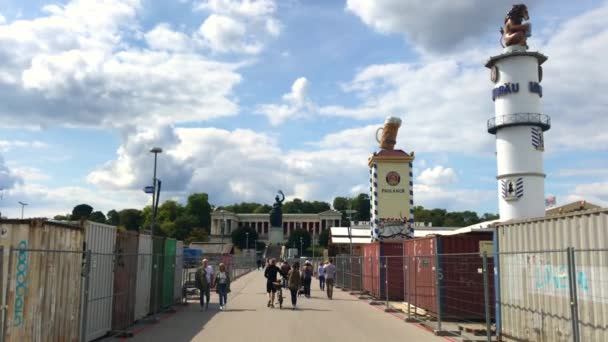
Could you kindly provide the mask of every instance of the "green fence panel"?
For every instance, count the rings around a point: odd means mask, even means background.
[[[174,281],[175,273],[176,251],[176,240],[171,238],[167,238],[164,242],[164,255],[162,277],[163,277],[162,286],[162,307],[170,307],[173,303]]]
[[[153,252],[152,273],[150,301],[150,313],[156,313],[160,311],[162,304],[163,274],[164,260],[165,238],[161,237],[154,237],[153,242]]]

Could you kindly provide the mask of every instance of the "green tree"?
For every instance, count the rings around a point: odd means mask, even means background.
[[[197,221],[197,226],[204,229],[209,233],[211,218],[211,206],[208,200],[208,194],[204,193],[194,193],[189,196],[187,202],[186,209],[186,213],[195,217]]]
[[[156,228],[155,229],[155,235],[157,235],[167,237],[174,237],[177,229],[177,226],[175,222],[167,221],[164,222],[160,223],[155,223]]]
[[[303,203],[301,199],[295,198],[297,199],[295,199],[291,201],[286,201],[283,205],[283,213],[302,213],[304,212]]]
[[[340,211],[343,212],[348,209],[350,201],[348,198],[344,197],[336,197],[335,199],[334,197],[333,206],[334,210]]]
[[[184,214],[186,215],[179,216],[175,221],[175,234],[170,236],[178,240],[184,240],[188,236],[189,236],[192,231],[197,225],[197,218],[192,215]]]
[[[55,215],[53,219],[59,221],[69,221],[70,219],[70,214],[65,214],[67,215]]]
[[[300,249],[300,238],[302,238],[303,248],[304,250],[309,247],[311,246],[311,236],[309,232],[303,229],[295,229],[290,235],[287,243],[287,247],[292,248],[298,248],[299,251]]]
[[[184,245],[188,245],[193,242],[206,242],[209,240],[208,235],[206,231],[200,228],[195,228],[190,231],[190,232],[188,236],[184,239]]]
[[[353,217],[354,220],[361,221],[370,221],[370,207],[371,209],[370,199],[368,194],[361,193],[357,196],[351,200],[351,205],[352,209],[357,210],[357,212]]]
[[[119,212],[119,225],[123,227],[128,230],[134,231],[138,231],[143,222],[142,211],[135,209],[124,209]]]
[[[101,223],[106,223],[106,216],[100,211],[95,211],[90,214],[89,219],[91,221]]]
[[[80,204],[76,206],[75,206],[72,211],[72,220],[75,220],[88,219],[91,214],[93,211],[93,207],[87,204]]]
[[[328,229],[324,230],[319,234],[318,240],[318,244],[323,247],[327,248],[329,244],[330,236],[330,230]]]
[[[118,226],[120,224],[120,220],[119,213],[115,210],[113,209],[109,211],[108,212],[106,216],[107,218],[107,223],[114,226]]]
[[[258,235],[255,229],[247,226],[243,226],[238,228],[232,232],[232,241],[234,245],[241,249],[250,249],[254,248],[255,242],[258,238]],[[247,239],[249,244],[247,247]],[[247,233],[249,234],[247,238]]]
[[[490,213],[484,213],[480,219],[482,222],[495,220],[499,219],[499,215]]]
[[[254,209],[253,213],[260,214],[265,214],[270,212],[272,208],[270,205],[269,205],[263,204],[265,205],[260,205]]]

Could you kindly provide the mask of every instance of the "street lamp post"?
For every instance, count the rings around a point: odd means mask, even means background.
[[[352,257],[352,214],[356,213],[357,211],[355,210],[349,209],[345,211],[347,213],[349,220],[349,228],[348,226],[350,245],[350,254]]]
[[[303,256],[303,239],[304,238],[300,237],[300,256]]]
[[[315,253],[315,237],[314,232],[313,230],[312,241],[312,256],[313,260],[314,260],[316,256]]]
[[[24,217],[24,207],[28,205],[28,203],[26,203],[19,201],[18,203],[22,206],[21,215],[21,219],[25,218]]]
[[[249,243],[248,245],[249,237],[249,232],[246,232],[246,250],[250,249],[249,248]]]
[[[222,209],[220,212],[222,216],[221,231],[221,241],[223,244],[224,238],[224,233],[226,224],[225,219],[225,211]]]
[[[154,240],[154,232],[156,209],[155,210],[156,203],[157,182],[158,183],[156,176],[157,174],[157,157],[159,153],[162,153],[162,149],[159,147],[154,147],[149,151],[154,154],[153,184],[152,203],[152,213],[151,222],[150,233],[152,244]],[[153,296],[152,307],[152,311],[155,315],[157,307],[158,304],[156,300],[157,297],[155,293],[151,295]],[[154,282],[156,291],[159,291],[158,284],[158,280],[159,272],[152,271],[155,276]],[[152,263],[152,268],[154,269],[156,263],[160,262],[160,257],[158,256],[155,264],[154,259]]]

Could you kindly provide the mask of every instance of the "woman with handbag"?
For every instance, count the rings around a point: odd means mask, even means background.
[[[230,278],[229,274],[226,269],[225,263],[220,263],[218,272],[216,273],[215,278],[216,292],[219,296],[220,311],[225,311],[227,308],[227,296],[230,291]]]

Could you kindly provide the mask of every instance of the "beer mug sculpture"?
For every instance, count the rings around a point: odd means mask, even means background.
[[[401,119],[396,117],[387,117],[384,123],[384,127],[377,128],[376,135],[376,139],[380,145],[381,148],[387,150],[393,150],[396,143],[397,134],[399,129],[401,125]],[[381,131],[381,137],[378,136]]]

